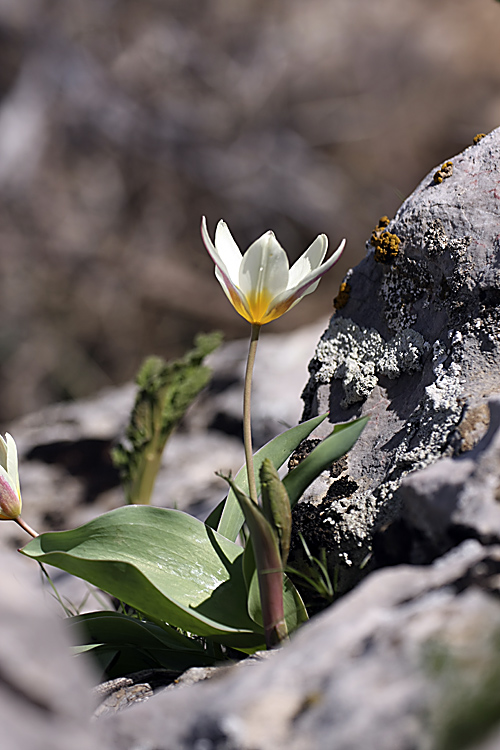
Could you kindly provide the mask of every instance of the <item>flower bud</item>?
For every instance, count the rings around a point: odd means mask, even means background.
[[[0,520],[16,520],[20,515],[22,506],[19,482],[17,448],[15,442],[11,435],[7,433],[5,439],[0,435]]]
[[[13,520],[19,517],[21,513],[21,499],[11,485],[4,476],[0,476],[0,520]]]

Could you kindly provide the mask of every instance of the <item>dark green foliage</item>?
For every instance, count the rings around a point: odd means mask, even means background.
[[[192,666],[212,666],[215,662],[217,657],[204,648],[203,640],[197,641],[182,634],[167,625],[161,627],[138,616],[133,617],[115,612],[93,612],[68,619],[68,628],[77,652],[91,653],[102,670],[104,679],[110,679],[145,669],[158,668],[172,670],[173,678]]]
[[[211,370],[203,364],[203,359],[220,345],[223,337],[217,331],[210,334],[201,334],[196,338],[195,347],[182,358],[171,362],[166,362],[158,357],[150,357],[144,363],[137,377],[138,391],[124,440],[114,449],[113,459],[121,475],[128,503],[148,504],[166,442],[194,399],[210,380]]]

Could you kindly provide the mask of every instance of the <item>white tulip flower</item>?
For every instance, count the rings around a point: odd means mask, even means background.
[[[19,478],[18,469],[18,461],[17,448],[14,440],[10,434],[6,433],[5,440],[0,434],[0,520],[15,520],[20,516],[22,507]]]
[[[290,269],[286,251],[280,245],[272,231],[268,231],[253,243],[243,256],[224,221],[219,221],[215,234],[215,244],[210,238],[204,216],[201,229],[204,243],[215,264],[215,274],[228,298],[238,313],[253,325],[263,325],[278,318],[292,308],[305,296],[315,291],[321,278],[339,259],[345,245],[344,239],[333,255],[323,264],[328,246],[328,238],[323,234],[318,237]]]

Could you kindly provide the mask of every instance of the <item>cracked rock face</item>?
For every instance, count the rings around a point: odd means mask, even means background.
[[[486,431],[488,421],[487,398],[500,389],[500,128],[452,159],[453,169],[439,184],[434,181],[434,167],[405,202],[385,230],[400,239],[396,254],[382,262],[369,241],[366,258],[346,275],[350,292],[346,304],[334,314],[310,364],[310,378],[304,393],[304,419],[329,409],[331,423],[343,422],[368,412],[373,416],[359,441],[342,466],[336,466],[313,484],[296,511],[296,523],[314,547],[326,547],[332,567],[337,566],[341,588],[348,588],[359,576],[359,565],[372,559],[373,534],[397,517],[401,508],[397,491],[404,476],[435,462],[439,457],[458,455],[474,447]],[[348,491],[339,491],[339,481]]]

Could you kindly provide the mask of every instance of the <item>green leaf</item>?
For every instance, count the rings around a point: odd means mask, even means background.
[[[195,341],[195,347],[179,360],[166,362],[159,357],[150,357],[143,364],[136,379],[138,390],[124,441],[113,450],[113,460],[120,472],[128,503],[149,503],[166,442],[196,396],[207,385],[211,375],[210,369],[202,364],[205,357],[220,345],[222,338],[219,332],[200,334]]]
[[[260,493],[260,481],[259,477],[260,467],[265,458],[269,458],[276,469],[280,468],[302,441],[307,438],[316,427],[323,422],[328,415],[324,414],[313,418],[290,429],[276,437],[254,454],[254,468],[257,485],[257,492]],[[236,540],[244,522],[244,516],[232,489],[226,497],[212,512],[206,522],[210,526],[217,529],[219,533],[232,541]],[[245,464],[234,477],[234,481],[243,492],[248,493],[248,482]]]
[[[292,509],[307,487],[326,469],[335,461],[349,451],[356,441],[366,425],[370,417],[366,416],[351,422],[335,426],[330,436],[326,438],[296,467],[284,477],[283,481],[289,496]]]
[[[70,618],[66,623],[72,640],[80,650],[92,648],[102,664],[102,655],[113,652],[113,667],[106,670],[109,678],[141,669],[156,667],[167,669],[180,673],[193,666],[209,666],[215,663],[215,658],[205,651],[201,642],[188,637],[170,628],[166,629],[145,621],[116,612],[95,612]]]
[[[246,588],[242,568],[242,548],[223,537],[197,519],[179,511],[145,506],[127,506],[107,513],[74,530],[43,534],[33,540],[20,551],[27,556],[55,566],[86,580],[120,599],[152,619],[162,621],[193,634],[211,637],[215,640],[243,650],[253,650],[263,644],[262,635],[248,616],[246,604]]]

